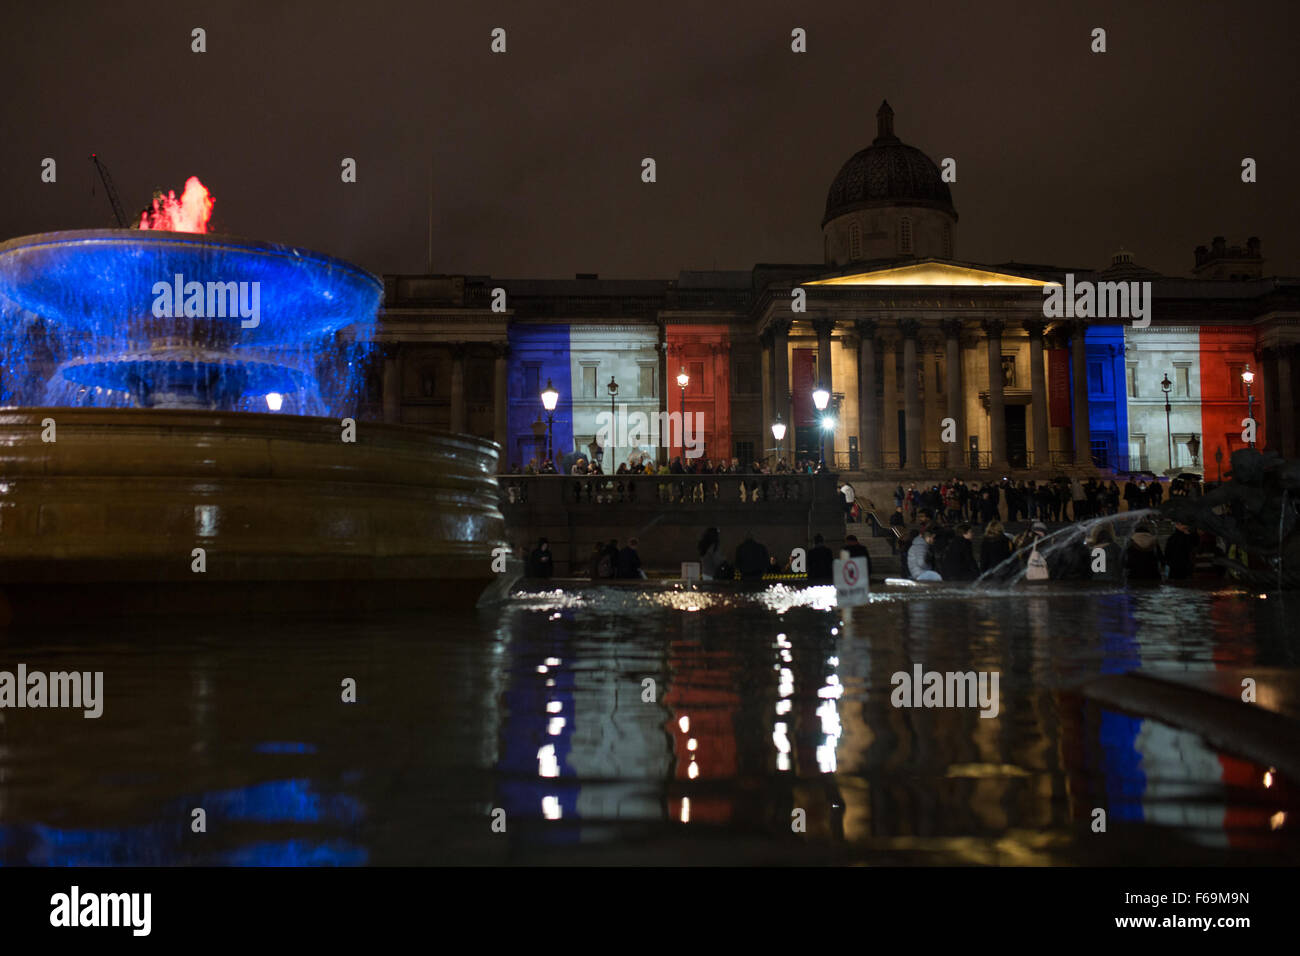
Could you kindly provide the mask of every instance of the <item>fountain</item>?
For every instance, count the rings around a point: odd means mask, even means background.
[[[151,228],[178,224],[156,205],[138,229],[72,231],[23,237],[0,244],[0,506],[0,616],[23,613],[282,608],[339,608],[471,601],[491,578],[491,551],[504,537],[495,481],[496,448],[489,440],[354,419],[381,293],[379,280],[349,263],[310,250],[222,235]]]
[[[1107,549],[1107,573],[1095,575],[1095,579],[1117,584],[1123,580],[1121,563],[1124,544],[1138,525],[1160,515],[1157,509],[1140,509],[1086,520],[1069,524],[1043,536],[1037,543],[1037,550],[1047,560],[1052,581],[1087,579],[1094,576],[1080,572],[1090,572],[1090,549],[1086,543],[1092,541],[1096,531],[1104,526],[1111,529],[1116,546]],[[1014,586],[1024,582],[1026,574],[1025,559],[1030,549],[1022,548],[994,567],[984,571],[971,587]]]
[[[1208,530],[1227,544],[1229,553],[1215,558],[1215,563],[1231,572],[1239,581],[1259,589],[1300,590],[1300,519],[1295,508],[1300,487],[1300,462],[1283,460],[1276,452],[1244,448],[1232,452],[1229,479],[1201,496],[1176,499],[1165,504],[1161,510],[1176,520]]]

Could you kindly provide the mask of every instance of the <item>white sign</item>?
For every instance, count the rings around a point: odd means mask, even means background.
[[[868,559],[862,556],[856,557],[843,557],[833,561],[833,579],[837,594],[837,604],[841,606],[854,606],[867,603],[869,596]]]

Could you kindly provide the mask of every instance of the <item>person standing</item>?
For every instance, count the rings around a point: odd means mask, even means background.
[[[833,555],[830,549],[824,543],[824,538],[820,533],[814,536],[814,546],[807,554],[807,575],[809,583],[824,583],[833,580]]]
[[[955,527],[956,535],[944,551],[940,574],[944,581],[973,581],[979,577],[979,570],[973,554],[973,531],[971,525],[963,522]]]
[[[553,555],[549,548],[548,538],[542,537],[539,541],[538,546],[531,552],[529,566],[529,576],[539,578],[551,578],[553,571]]]
[[[1011,543],[1004,532],[1004,525],[999,521],[995,520],[987,524],[981,544],[980,553],[980,570],[987,572],[1010,557],[1012,552]]]
[[[1174,531],[1167,541],[1164,550],[1164,556],[1170,579],[1181,580],[1190,578],[1193,574],[1198,543],[1197,537],[1185,523],[1176,522]]]
[[[637,549],[639,543],[637,538],[633,537],[628,540],[627,545],[618,552],[616,568],[616,576],[621,579],[637,579],[645,577],[641,567],[641,563]]]

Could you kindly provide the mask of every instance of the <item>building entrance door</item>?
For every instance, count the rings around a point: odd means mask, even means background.
[[[1022,405],[1007,405],[1005,409],[1005,414],[1008,464],[1014,468],[1027,468],[1027,452],[1026,407]]]

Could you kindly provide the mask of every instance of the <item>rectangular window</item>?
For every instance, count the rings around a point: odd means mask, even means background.
[[[689,365],[689,372],[690,380],[688,388],[693,394],[697,395],[710,394],[711,392],[706,392],[704,388],[705,384],[704,377],[704,362],[691,362]]]
[[[736,393],[741,394],[754,394],[760,391],[758,366],[757,361],[748,356],[740,356],[735,361],[735,373]]]
[[[645,398],[654,397],[656,390],[656,366],[643,365],[639,367],[638,393],[639,397]]]
[[[1101,440],[1091,440],[1091,447],[1092,461],[1099,468],[1106,468],[1110,467],[1110,441],[1103,439]]]
[[[1090,394],[1097,395],[1105,394],[1103,364],[1099,362],[1090,362],[1088,365],[1088,384]]]
[[[1138,397],[1137,372],[1137,364],[1129,364],[1127,367],[1127,391],[1128,397],[1133,398]]]
[[[583,398],[592,398],[596,397],[596,381],[597,367],[589,365],[583,367],[582,371],[583,375]]]
[[[542,384],[540,380],[540,367],[536,365],[530,365],[524,367],[524,393],[522,397],[526,399],[535,398],[540,395],[542,388]]]
[[[1229,387],[1231,396],[1244,399],[1246,394],[1245,387],[1242,377],[1245,368],[1244,364],[1228,364],[1229,378]]]
[[[1176,389],[1175,394],[1179,397],[1190,397],[1190,370],[1188,366],[1184,365],[1180,366],[1176,366]]]

